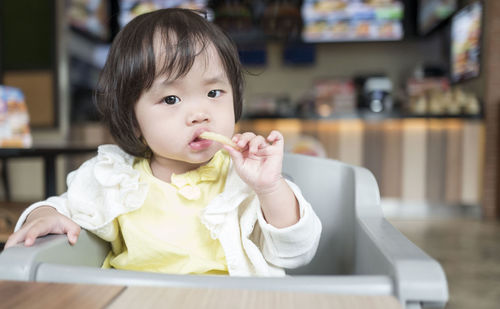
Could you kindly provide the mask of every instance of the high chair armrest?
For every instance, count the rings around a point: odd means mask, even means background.
[[[444,307],[448,299],[448,290],[446,276],[440,264],[415,245],[394,227],[384,218],[380,202],[380,195],[376,180],[372,173],[363,167],[353,167],[355,180],[355,235],[356,239],[355,244],[356,255],[355,270],[356,274],[386,275],[392,278],[396,295],[401,302],[406,305],[414,303],[419,303],[417,307],[421,305],[439,307]]]
[[[394,279],[394,287],[396,295],[403,304],[417,303],[421,306],[444,307],[449,297],[446,276],[440,264],[421,250],[396,229],[384,218],[358,218],[356,226],[356,232],[358,236],[356,247],[358,251],[357,259],[355,263],[356,273],[376,275],[386,274]]]
[[[109,245],[92,234],[82,229],[76,244],[72,246],[69,243],[66,235],[50,235],[38,238],[33,246],[29,247],[19,244],[3,251],[0,255],[0,280],[34,281],[36,269],[40,263],[53,263],[69,265],[92,266],[97,267],[101,266],[102,262],[109,251]]]

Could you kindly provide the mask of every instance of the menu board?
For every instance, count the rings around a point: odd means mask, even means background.
[[[396,0],[363,1],[349,0],[305,0],[301,10],[303,21],[303,28],[302,37],[304,41],[309,42],[361,41],[375,41],[398,40],[402,39],[404,33],[402,23],[404,8],[402,1]]]
[[[67,14],[69,23],[72,28],[85,35],[100,41],[106,42],[111,39],[110,11],[111,9],[109,1],[103,0],[72,0],[68,2],[68,7]]]
[[[455,11],[457,7],[457,0],[419,0],[418,5],[418,25],[419,33],[423,35],[427,34],[452,15]]]
[[[180,8],[185,8],[195,10],[206,10],[208,0],[121,0],[120,4],[119,23],[120,27],[124,27],[127,23],[137,16],[146,13],[165,8],[171,8],[175,7]],[[211,15],[206,17],[210,19]]]
[[[483,8],[481,2],[478,1],[460,10],[452,19],[451,32],[451,39],[452,43],[451,50],[451,81],[456,82],[478,76],[480,71],[480,44],[482,17],[482,12]]]

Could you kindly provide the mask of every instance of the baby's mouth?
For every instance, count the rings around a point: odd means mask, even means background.
[[[199,135],[200,134],[196,134],[193,139],[189,142],[189,146],[192,147],[190,148],[196,151],[204,150],[208,148],[212,145],[213,142],[209,140],[201,138]]]
[[[204,129],[200,129],[196,131],[191,141],[190,142],[190,143],[194,143],[204,141],[204,139],[199,136],[204,132],[208,130]]]
[[[198,136],[194,138],[191,142],[191,143],[195,142],[199,142],[203,140],[203,139]]]

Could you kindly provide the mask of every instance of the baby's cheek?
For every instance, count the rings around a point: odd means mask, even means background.
[[[235,133],[235,125],[233,124],[227,124],[222,130],[220,133],[225,136],[231,138],[232,138]]]

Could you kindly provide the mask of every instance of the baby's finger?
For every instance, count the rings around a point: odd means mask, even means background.
[[[24,245],[28,247],[31,246],[35,243],[35,241],[38,236],[35,232],[31,232],[31,229],[30,232],[28,232],[24,241]]]
[[[242,149],[246,147],[249,141],[255,137],[256,136],[254,133],[250,132],[246,132],[242,134],[241,135],[237,143],[236,143],[238,147],[239,147]]]
[[[23,241],[24,241],[27,232],[27,228],[23,228],[10,235],[4,247],[6,249],[15,245]]]
[[[254,137],[249,143],[249,152],[253,154],[255,154],[257,153],[259,149],[265,148],[267,145],[266,141],[261,135]]]
[[[5,248],[8,248],[22,242],[27,246],[31,246],[34,242],[38,233],[36,224],[28,223],[19,230],[11,235],[5,245]]]
[[[256,156],[263,157],[275,155],[275,154],[279,152],[276,149],[276,147],[270,146],[259,149],[255,154]]]
[[[227,145],[223,145],[223,147],[230,155],[234,163],[238,166],[242,164],[243,158],[242,153],[239,151],[238,151],[232,147]]]
[[[35,242],[38,237],[44,236],[50,233],[50,230],[41,224],[36,223],[36,224],[29,225],[29,229],[27,230],[26,235],[24,241],[24,245],[27,246],[32,246]]]
[[[282,134],[278,131],[276,130],[274,130],[268,135],[267,140],[267,141],[273,144],[278,143],[283,143],[284,139]]]
[[[76,244],[77,241],[81,230],[80,226],[79,226],[70,220],[68,218],[68,221],[63,228],[65,234],[66,232],[68,240],[72,245]]]
[[[233,142],[237,144],[238,142],[241,138],[242,134],[238,133],[234,135],[231,139]]]

